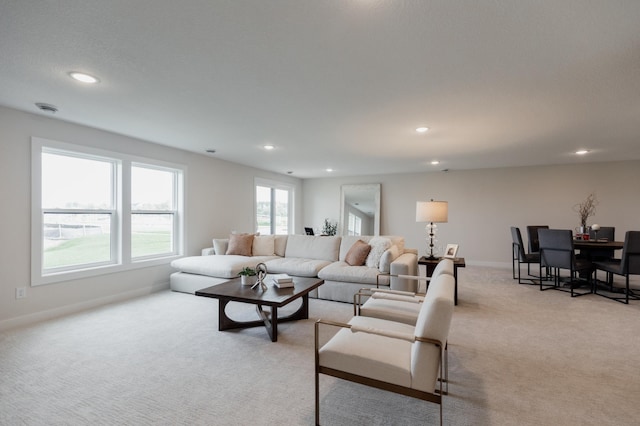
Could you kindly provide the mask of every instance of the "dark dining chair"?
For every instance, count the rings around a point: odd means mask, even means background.
[[[537,225],[535,226],[527,226],[528,241],[529,249],[529,253],[539,253],[539,244],[538,229],[549,229],[549,226],[545,225]]]
[[[601,240],[605,239],[608,241],[615,241],[615,227],[600,227],[599,231],[590,230],[590,240]],[[590,261],[597,261],[610,260],[614,259],[614,250],[608,249],[595,249],[589,251]]]
[[[540,253],[525,253],[520,228],[511,226],[512,244],[512,271],[513,279],[516,279],[516,268],[517,270],[517,278],[519,284],[530,284],[534,285],[538,284],[532,279],[540,277],[531,274],[530,265],[540,263]],[[532,282],[522,281],[521,274],[521,264],[527,264],[527,275],[534,278],[528,278],[527,280]]]
[[[629,279],[630,275],[640,275],[640,231],[627,231],[625,235],[624,245],[622,250],[621,259],[605,261],[597,261],[593,263],[596,269],[596,284],[597,282],[597,270],[606,271],[608,276],[619,275],[625,277],[625,283],[624,296],[613,296],[601,293],[597,293],[597,285],[594,289],[594,292],[599,295],[623,303],[628,304],[630,298],[636,300],[640,299],[629,287]],[[607,279],[610,284],[610,292],[613,292],[612,280]]]
[[[586,259],[576,257],[573,242],[573,234],[571,230],[548,229],[540,229],[538,233],[539,235],[540,253],[540,275],[541,277],[543,268],[551,268],[553,280],[551,284],[545,284],[540,279],[540,291],[553,289],[572,293],[570,297],[574,297],[593,293],[591,276],[593,271],[593,265]],[[559,272],[564,269],[569,271],[568,280],[563,283]],[[588,285],[590,290],[586,292],[576,292],[575,289],[581,287],[585,280]],[[578,274],[584,275],[585,279],[579,279]]]

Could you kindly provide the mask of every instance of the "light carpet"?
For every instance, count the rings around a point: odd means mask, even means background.
[[[0,425],[310,425],[314,423],[314,373],[313,332],[315,318],[347,321],[353,313],[350,304],[311,299],[309,320],[279,324],[278,343],[271,343],[263,327],[236,331],[217,331],[217,300],[166,291],[134,300],[0,333]],[[640,338],[640,301],[627,306],[592,295],[571,299],[567,293],[552,291],[540,292],[536,287],[516,284],[508,270],[469,266],[460,270],[459,304],[455,310],[449,342],[450,394],[443,399],[445,425],[637,425],[640,420]],[[321,419],[323,425],[392,425],[437,424],[438,406],[321,375]],[[230,303],[231,314],[247,318],[254,315],[253,307]]]

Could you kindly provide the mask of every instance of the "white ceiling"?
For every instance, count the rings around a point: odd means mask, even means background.
[[[331,176],[373,174],[640,159],[640,0],[531,0],[271,0],[134,0],[0,0],[0,105],[41,114],[33,104],[44,101],[60,108],[53,117],[200,153],[213,148],[218,158],[300,177],[325,177],[327,166],[336,169]],[[84,71],[100,77],[101,83],[87,87],[68,78],[68,71]],[[591,150],[589,156],[577,157],[573,153],[579,147]],[[422,125],[432,128],[425,135],[417,134],[414,129]],[[268,142],[277,148],[267,153],[261,147]],[[436,166],[429,164],[434,158],[442,162]]]

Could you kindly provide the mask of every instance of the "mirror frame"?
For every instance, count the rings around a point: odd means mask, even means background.
[[[344,223],[345,219],[345,203],[348,191],[353,191],[364,192],[369,191],[373,194],[374,208],[374,216],[373,220],[374,224],[374,236],[380,236],[380,217],[381,183],[376,184],[347,184],[341,185],[341,197],[340,210],[339,231],[339,235],[344,235],[347,230],[346,224]]]

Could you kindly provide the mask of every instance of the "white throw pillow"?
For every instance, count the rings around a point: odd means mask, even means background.
[[[379,266],[380,272],[385,273],[390,273],[390,265],[394,260],[400,256],[400,251],[397,245],[393,244],[389,249],[385,251],[381,257]]]
[[[371,249],[366,261],[366,267],[379,268],[380,260],[383,254],[391,245],[391,239],[384,237],[373,237],[369,242]]]
[[[253,241],[252,252],[253,256],[274,256],[275,252],[275,235],[265,235],[263,236],[255,236]]]
[[[214,253],[218,255],[225,255],[227,251],[228,247],[229,239],[213,239],[213,241]]]

